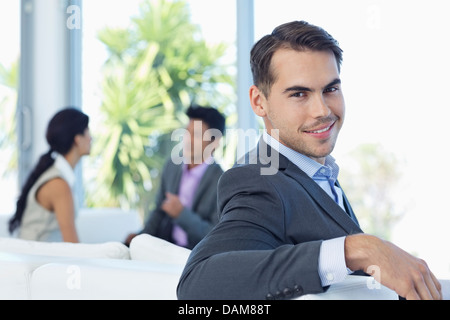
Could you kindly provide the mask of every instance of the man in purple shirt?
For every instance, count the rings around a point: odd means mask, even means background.
[[[138,234],[147,233],[184,247],[192,249],[212,228],[218,222],[217,203],[217,183],[224,170],[214,161],[213,152],[217,147],[224,132],[225,126],[225,117],[213,107],[192,106],[187,111],[189,122],[184,131],[182,147],[182,157],[172,156],[166,161],[162,173],[160,186],[156,199],[156,208],[151,212],[143,229]],[[130,234],[124,242],[128,245],[136,234]]]

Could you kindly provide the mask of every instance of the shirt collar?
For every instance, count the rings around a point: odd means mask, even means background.
[[[309,177],[314,178],[318,177],[323,176],[329,179],[336,180],[339,172],[339,168],[334,159],[331,155],[326,156],[325,160],[325,164],[323,165],[304,155],[280,143],[280,142],[269,135],[265,129],[263,133],[263,138],[266,143],[287,158],[308,175]]]
[[[204,173],[209,165],[210,164],[214,162],[214,158],[210,157],[207,159],[202,163],[189,170],[188,169],[188,165],[186,164],[183,165],[183,173],[189,173],[189,174],[194,176],[201,177]]]
[[[54,164],[56,168],[60,171],[63,177],[68,183],[71,188],[74,186],[76,178],[75,173],[73,169],[68,162],[62,155],[57,153]]]

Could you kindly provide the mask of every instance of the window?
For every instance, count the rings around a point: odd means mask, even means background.
[[[11,215],[15,209],[15,201],[18,192],[17,173],[16,131],[14,123],[17,98],[18,73],[20,46],[20,1],[10,1],[2,4],[2,10],[0,10],[0,29],[9,31],[3,33],[2,40],[2,50],[0,50],[0,107],[1,111],[0,126],[0,185],[1,203],[0,214],[4,214]]]
[[[324,28],[338,40],[344,52],[341,76],[346,104],[346,119],[333,155],[342,169],[341,182],[349,198],[353,201],[356,213],[361,217],[367,209],[369,215],[379,218],[378,231],[383,232],[391,213],[398,220],[391,220],[391,240],[407,250],[425,259],[436,274],[443,278],[448,278],[450,274],[450,261],[442,249],[450,242],[448,227],[450,220],[447,208],[448,188],[446,183],[450,178],[450,171],[445,169],[449,151],[448,145],[449,133],[447,129],[450,112],[447,96],[447,75],[450,71],[450,61],[448,55],[450,22],[448,18],[448,5],[446,0],[416,1],[351,0],[340,2],[330,0],[312,1],[300,1],[280,0],[275,3],[269,0],[256,0],[255,5],[255,39],[271,32],[276,25],[293,20],[304,20]],[[398,178],[385,186],[391,193],[383,192],[382,181],[378,181],[378,190],[374,190],[364,198],[358,194],[358,188],[365,187],[376,178],[371,171],[355,172],[356,168],[361,167],[362,160],[379,174],[383,174],[380,165],[391,163],[390,173],[400,174]],[[379,209],[387,203],[391,204],[382,213]],[[370,151],[371,146],[379,151],[376,156]],[[381,199],[374,198],[376,191],[383,195]],[[355,164],[355,151],[361,161]],[[388,157],[396,158],[396,162],[387,162]],[[344,176],[354,181],[350,186]],[[375,213],[386,214],[377,217]]]
[[[168,124],[173,128],[184,125],[185,116],[182,109],[191,103],[211,104],[230,116],[230,126],[235,120],[235,91],[233,87],[236,72],[235,59],[236,16],[235,2],[213,0],[161,1],[134,0],[130,1],[117,0],[113,1],[83,1],[83,108],[90,116],[92,122],[90,126],[94,137],[92,154],[83,164],[87,206],[116,206],[129,207],[153,205],[153,199],[158,185],[159,173],[165,159],[170,153],[170,138]],[[164,83],[160,88],[154,83],[149,87],[137,89],[140,84],[134,71],[138,68],[135,64],[143,63],[140,54],[145,51],[149,59],[156,59],[152,66],[141,73],[151,81],[152,75]],[[140,108],[144,111],[151,108],[156,112],[152,123],[141,124]],[[165,116],[157,107],[153,108],[152,104],[161,105],[175,113],[175,120]],[[214,47],[224,43],[227,47],[224,53]],[[187,47],[188,41],[193,51],[188,52],[178,45]],[[191,26],[199,27],[199,32],[194,31],[190,37]],[[182,22],[184,27],[171,34],[173,28],[178,28]],[[223,78],[228,82],[224,85],[220,84]],[[140,136],[136,131],[147,132]],[[109,189],[113,189],[108,195],[104,192]],[[134,90],[142,94],[138,98]],[[204,68],[208,63],[215,66]],[[139,21],[144,13],[146,18]],[[173,50],[164,46],[174,46]],[[215,54],[220,58],[212,59]],[[181,68],[176,71],[177,63]],[[204,50],[210,50],[206,56]],[[158,14],[152,15],[149,10]],[[170,38],[170,34],[178,40]]]

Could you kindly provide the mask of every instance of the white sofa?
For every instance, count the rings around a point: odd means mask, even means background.
[[[135,237],[128,248],[120,242],[128,231],[136,231],[132,222],[124,220],[115,227],[109,228],[108,232],[116,228],[114,236],[110,234],[101,236],[98,228],[91,227],[102,225],[106,229],[114,217],[124,217],[104,215],[105,222],[94,214],[88,218],[99,223],[88,226],[96,233],[94,238],[89,238],[89,231],[83,230],[85,240],[90,242],[76,244],[68,243],[47,243],[0,237],[0,300],[18,299],[29,300],[66,300],[128,300],[176,300],[176,287],[190,250],[174,245],[166,241],[145,234]],[[310,294],[299,297],[298,300],[328,300],[332,299],[371,300],[395,300],[399,297],[391,290],[379,284],[373,278],[367,277],[349,276],[344,282],[331,286],[327,292],[320,294]],[[450,281],[444,281],[446,299],[450,299]],[[102,242],[106,237],[110,239]]]
[[[110,242],[95,244],[47,243],[8,238],[0,238],[0,299],[53,299],[57,300],[72,299],[99,299],[124,300],[128,299],[169,300],[176,300],[176,286],[190,251],[149,235],[141,235],[133,239],[129,248],[119,242]]]
[[[124,300],[128,299],[169,300],[176,300],[176,286],[190,251],[149,235],[138,235],[131,243],[129,248],[118,242],[95,244],[46,243],[6,238],[0,238],[0,299],[17,299],[62,300],[66,299],[75,300]],[[368,277],[350,277],[345,283],[331,287],[326,294],[306,295],[299,298],[303,299],[397,299],[396,294],[381,285],[379,289],[370,290],[367,285]]]

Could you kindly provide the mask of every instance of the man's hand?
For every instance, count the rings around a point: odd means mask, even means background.
[[[125,240],[124,243],[127,246],[129,246],[133,238],[137,236],[137,234],[135,233],[132,233],[128,234],[128,235]]]
[[[405,251],[391,243],[380,239],[374,236],[363,234],[346,236],[345,247],[345,255],[347,267],[354,271],[359,270],[367,271],[370,266],[377,266],[380,271],[380,283],[393,290],[400,296],[409,300],[426,299],[442,299],[441,286],[439,282],[427,266],[426,262],[411,255]]]
[[[178,217],[183,209],[184,208],[178,196],[169,192],[166,192],[166,199],[162,202],[161,209],[167,213],[170,217],[174,218],[178,218]]]

